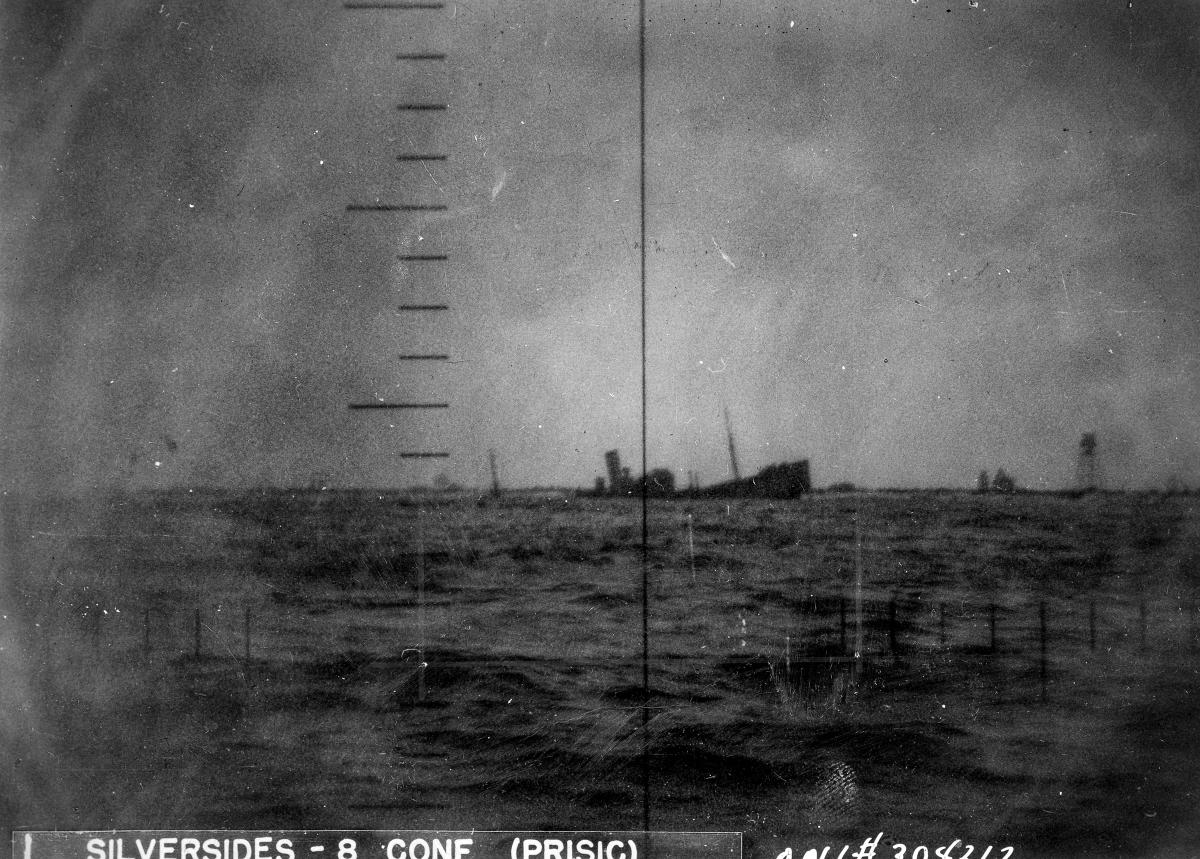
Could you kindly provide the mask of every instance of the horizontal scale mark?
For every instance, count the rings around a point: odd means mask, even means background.
[[[352,410],[381,409],[449,409],[449,403],[407,403],[385,402],[369,402],[367,403],[352,403],[348,404],[348,408]]]
[[[430,155],[408,154],[397,155],[397,160],[402,161],[447,161],[447,155]]]
[[[402,60],[423,61],[427,60],[436,61],[444,61],[448,56],[444,53],[402,53],[396,55],[396,60]]]
[[[431,254],[429,255],[400,255],[396,258],[400,261],[448,261],[448,255],[442,254]]]
[[[425,211],[445,211],[448,207],[443,205],[397,204],[349,204],[345,207],[347,212],[402,212]]]
[[[450,356],[446,354],[402,354],[398,356],[398,360],[419,360],[448,361]]]
[[[406,103],[396,105],[396,110],[407,111],[442,111],[448,109],[448,104],[442,103]]]
[[[450,458],[450,452],[442,452],[401,452],[395,455],[401,458]]]
[[[442,304],[432,305],[400,305],[398,309],[401,311],[410,312],[433,311],[447,311],[450,306]]]

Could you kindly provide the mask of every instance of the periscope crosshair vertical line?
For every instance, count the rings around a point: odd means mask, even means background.
[[[646,0],[638,0],[639,94],[639,193],[640,249],[641,396],[641,520],[642,636],[642,702],[641,713],[642,807],[643,829],[648,835],[650,828],[650,777],[648,729],[650,696],[649,675],[649,585],[647,480],[647,399],[646,236]]]

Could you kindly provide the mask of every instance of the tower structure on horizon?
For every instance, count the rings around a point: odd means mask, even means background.
[[[1076,467],[1076,489],[1083,491],[1096,490],[1101,488],[1101,482],[1097,458],[1097,439],[1096,434],[1091,432],[1082,434],[1079,444]]]

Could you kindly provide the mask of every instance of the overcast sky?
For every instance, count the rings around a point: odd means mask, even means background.
[[[442,10],[345,10],[340,2],[32,0],[5,4],[3,15],[3,473],[7,487],[229,483],[403,485],[444,473],[469,485],[486,482],[486,450],[495,447],[507,485],[589,485],[607,448],[618,447],[637,470],[640,421],[636,5],[537,1],[449,3]],[[808,456],[817,484],[969,486],[979,470],[1005,467],[1023,486],[1068,486],[1080,433],[1096,431],[1105,480],[1114,487],[1200,481],[1200,257],[1198,7],[1194,2],[841,0],[651,2],[647,46],[647,257],[650,463],[713,481],[729,476],[721,408],[728,404],[744,470]],[[449,401],[447,412],[349,411],[348,402]],[[347,203],[446,205],[444,213],[346,213]],[[449,461],[398,461],[400,450],[449,450]],[[450,353],[447,364],[398,361],[402,353]],[[447,313],[402,313],[400,304],[445,304]],[[446,111],[397,111],[399,103],[447,103]],[[447,154],[445,162],[398,162],[397,154]],[[397,60],[411,52],[446,52],[445,62]],[[399,262],[403,254],[447,254],[446,262]]]

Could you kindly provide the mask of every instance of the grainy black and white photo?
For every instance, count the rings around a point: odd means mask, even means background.
[[[378,0],[7,0],[0,9],[0,749],[3,834],[34,830],[522,830],[740,833],[747,859],[1200,856],[1200,5],[1190,0]],[[138,859],[110,846],[79,859]]]

